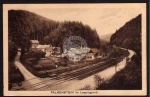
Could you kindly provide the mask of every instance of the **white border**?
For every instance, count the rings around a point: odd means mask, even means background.
[[[4,80],[3,78],[4,84],[4,95],[11,96],[23,96],[21,95],[25,96],[30,95],[36,96],[35,95],[41,96],[45,95],[46,96],[74,96],[72,95],[81,96],[98,96],[102,95],[112,96],[118,95],[125,96],[131,95],[129,96],[136,95],[146,95],[147,93],[147,75],[146,77],[147,71],[147,67],[146,59],[147,61],[146,54],[146,17],[146,3],[134,3],[128,4],[130,3],[122,4],[124,3],[114,4],[110,4],[106,3],[108,4],[4,4],[3,7],[3,52],[4,52],[3,56],[4,62],[3,66],[4,74]],[[25,7],[30,8],[109,8],[139,8],[138,4],[141,4],[141,8],[143,9],[142,16],[142,90],[88,90],[91,91],[97,91],[98,93],[90,95],[91,94],[76,94],[78,93],[72,94],[52,94],[51,91],[8,91],[8,10],[13,9],[17,9]],[[88,91],[86,90],[81,90],[84,91]]]

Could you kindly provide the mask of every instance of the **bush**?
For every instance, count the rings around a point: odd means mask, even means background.
[[[22,74],[19,69],[15,66],[13,62],[10,63],[9,61],[9,82],[12,83],[16,83],[22,81],[24,81],[24,78]]]
[[[46,71],[38,71],[38,76],[43,77],[47,77],[48,76]]]
[[[32,68],[39,71],[42,70],[47,70],[56,69],[56,67],[55,66],[51,66],[45,65],[46,66],[38,65],[33,65]]]
[[[68,67],[67,67],[64,69],[68,72],[72,70],[72,68]]]
[[[36,59],[44,58],[46,53],[42,51],[38,50],[39,51],[32,51],[25,54],[25,58],[38,58]]]
[[[116,57],[120,57],[124,56],[125,57],[129,55],[129,52],[126,50],[125,50],[118,48],[113,48],[111,53],[110,54],[109,58],[110,57],[114,57],[112,58]]]
[[[13,42],[9,40],[8,45],[8,52],[9,56],[8,54],[9,59],[8,57],[9,61],[13,61],[15,57],[17,54],[17,48],[14,42]]]
[[[33,64],[30,60],[25,60],[25,64],[29,65],[29,66]]]
[[[89,85],[87,85],[82,88],[78,90],[91,90],[91,86]]]
[[[42,64],[40,65],[44,64],[55,65],[55,62],[51,59],[40,59],[38,63],[38,64]]]
[[[63,73],[67,70],[64,68],[59,68],[58,71],[59,75],[61,73]]]
[[[142,64],[141,63],[141,55],[138,55],[136,54],[132,56],[131,60],[132,60],[138,65]]]
[[[100,76],[96,74],[95,76],[94,74],[94,81],[96,86],[98,86],[104,81],[104,79],[100,77]],[[96,88],[97,88],[98,87],[96,87]]]
[[[74,70],[78,68],[78,66],[77,65],[73,65],[69,67],[73,70]]]
[[[41,70],[43,67],[40,65],[36,65],[32,66],[35,70]]]

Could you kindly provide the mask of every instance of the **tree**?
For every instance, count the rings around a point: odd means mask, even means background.
[[[85,25],[80,22],[72,21],[65,21],[65,22],[58,24],[60,25],[56,28],[58,29],[56,29],[49,34],[50,39],[49,43],[50,42],[52,43],[52,45],[61,47],[62,49],[64,41],[71,36],[78,36],[83,38],[86,42],[89,47],[94,48],[99,48],[100,46],[100,40],[98,36],[97,31],[93,29],[88,25]]]
[[[46,53],[42,51],[38,51],[34,53],[36,53],[36,56],[35,57],[39,59],[42,58],[44,58]]]
[[[17,49],[15,43],[10,40],[9,39],[8,46],[8,55],[9,53],[8,57],[9,61],[13,61],[17,53]]]
[[[50,38],[51,37],[47,36],[45,38],[44,36],[44,41],[46,44],[50,43]]]
[[[97,74],[95,75],[94,76],[94,80],[96,88],[98,88],[100,84],[104,82],[104,78],[102,78]]]
[[[12,40],[15,44],[17,48],[21,48],[21,57],[22,57],[27,49],[28,51],[31,45],[31,43],[29,37],[29,33],[26,32],[27,28],[26,30],[24,27],[23,28],[21,24],[23,23],[18,21],[20,20],[15,19],[17,20],[15,22],[19,22],[17,23],[11,23],[14,22],[14,21],[11,21],[12,18],[13,20],[12,16],[9,16],[9,26],[8,24],[9,28],[8,30],[9,34],[9,38],[11,38],[11,42]]]
[[[108,44],[109,43],[103,40],[101,40],[100,43],[100,48],[104,51],[102,52],[107,53]]]

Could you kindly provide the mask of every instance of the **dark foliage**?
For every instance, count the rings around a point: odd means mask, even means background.
[[[113,58],[126,57],[129,55],[129,52],[126,50],[118,48],[112,48],[110,52],[108,53],[110,54],[109,57]]]
[[[103,52],[107,53],[107,50],[109,46],[109,42],[108,42],[104,40],[100,40],[100,48],[101,48]]]
[[[113,34],[110,40],[110,44],[113,44],[118,46],[121,47],[133,50],[138,54],[141,55],[141,14],[139,15],[135,18],[134,18],[125,24],[125,25],[115,32],[115,34]]]
[[[41,42],[43,41],[44,37],[50,33],[51,31],[57,27],[58,23],[54,21],[50,20],[38,15],[37,14],[22,10],[9,10],[8,15],[8,32],[9,40],[13,41],[14,42],[16,46],[21,48],[21,59],[22,57],[27,50],[28,52],[31,46],[31,44],[30,40],[32,39],[36,39],[40,41]]]
[[[141,66],[142,68],[141,61],[141,14],[135,18],[128,22],[122,27],[118,30],[117,30],[115,34],[113,34],[110,40],[110,44],[113,45],[117,45],[117,46],[125,48],[130,49],[136,52],[136,54],[132,56],[131,60],[133,60],[129,63],[128,63],[126,67],[122,70],[117,73],[108,81],[106,81],[100,85],[97,89],[106,90],[110,89],[111,90],[138,90],[142,89],[142,77]]]
[[[44,58],[46,53],[45,52],[38,50],[40,51],[32,51],[26,54],[25,54],[24,58],[35,58],[39,59],[40,58]]]
[[[28,11],[22,10],[9,10],[8,14],[9,18],[8,17],[9,23],[9,35],[12,36],[13,36],[14,33],[18,35],[20,32],[20,36],[18,36],[19,38],[22,34],[23,37],[23,35],[27,36],[31,39],[39,39],[37,40],[42,41],[46,35],[47,35],[58,26],[59,23],[54,21],[38,15],[34,13]]]
[[[21,49],[21,59],[22,59],[24,54],[30,50],[31,44],[30,40],[36,39],[37,41],[38,39],[41,44],[47,44],[51,43],[54,45],[52,46],[57,46],[62,47],[64,40],[70,36],[81,36],[87,43],[89,47],[95,48],[99,48],[100,46],[100,40],[95,29],[91,29],[90,26],[86,25],[84,25],[80,22],[78,22],[72,21],[74,22],[68,21],[62,22],[62,23],[54,21],[38,15],[34,13],[28,11],[22,10],[9,10],[8,15],[8,24],[9,40],[10,40],[15,43],[15,44],[17,48],[20,47]]]
[[[79,36],[81,37],[86,41],[88,46],[92,48],[99,48],[100,46],[100,40],[97,34],[96,30],[90,28],[90,26],[86,25],[84,25],[80,22],[70,21],[67,21],[60,23],[57,29],[56,29],[51,33],[49,34],[49,38],[47,37],[45,37],[46,42],[48,39],[49,43],[52,43],[52,45],[60,47],[62,47],[64,42],[68,37],[73,36]]]
[[[9,54],[8,52],[9,56],[8,54],[9,57],[8,59],[10,60],[8,61],[13,61],[17,53],[17,49],[15,43],[9,40],[8,44],[8,48],[9,52],[8,50]]]

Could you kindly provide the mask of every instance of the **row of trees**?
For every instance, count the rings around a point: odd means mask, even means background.
[[[28,58],[38,58],[36,59],[44,58],[46,53],[45,52],[38,50],[40,51],[32,51],[24,55],[26,56],[23,57]]]
[[[9,54],[8,52],[9,55],[8,56],[9,62],[12,62],[14,60],[14,56],[16,56],[17,52],[17,48],[15,44],[15,43],[10,40],[9,39],[8,46],[9,47],[8,50]]]

